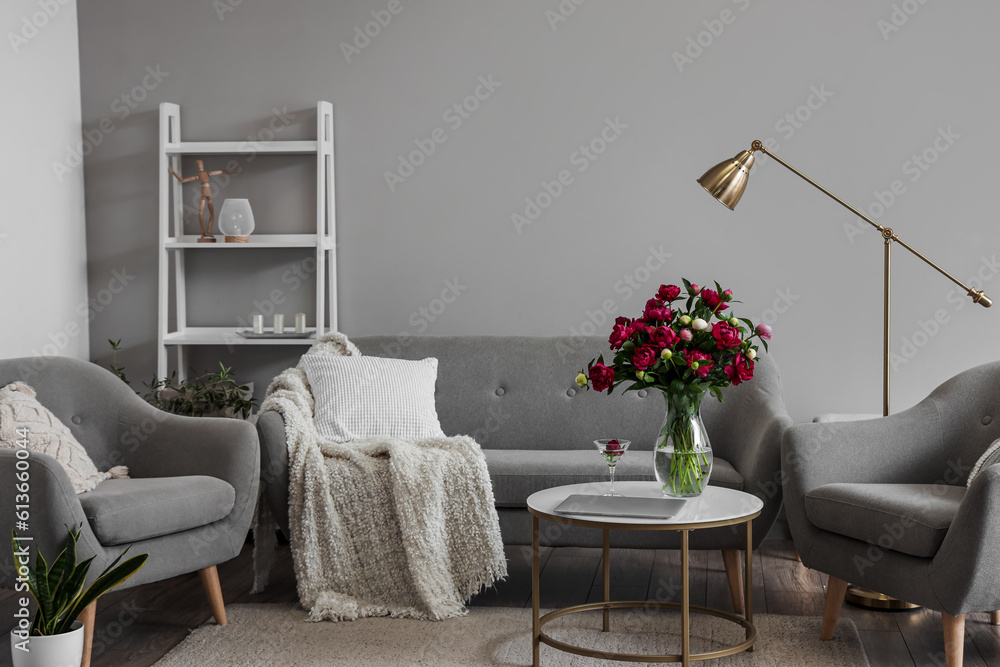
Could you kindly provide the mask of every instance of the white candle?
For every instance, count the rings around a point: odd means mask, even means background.
[[[253,333],[258,334],[264,333],[264,324],[263,315],[255,312],[252,316],[252,327]]]
[[[273,321],[273,333],[278,334],[284,333],[284,323],[283,314],[275,314]]]
[[[305,313],[297,313],[295,316],[295,329],[296,333],[305,333],[306,329],[306,317]]]

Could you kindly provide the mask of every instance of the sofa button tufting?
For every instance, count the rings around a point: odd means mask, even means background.
[[[992,417],[988,415],[982,418],[982,424],[985,425],[989,425],[992,421]]]
[[[639,390],[637,393],[639,398],[645,398],[647,395],[647,391],[643,389],[644,390]]]
[[[71,419],[72,423],[78,425],[82,423],[82,420],[80,416],[76,415],[75,415],[71,417]]]
[[[505,392],[505,390],[501,387],[502,388],[497,388],[495,391],[496,396],[503,396]]]
[[[576,392],[576,390],[572,388],[571,388],[566,391],[567,396],[571,397],[575,396]]]

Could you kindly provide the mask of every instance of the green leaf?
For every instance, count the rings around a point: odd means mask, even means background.
[[[62,632],[68,631],[73,622],[83,611],[90,604],[108,591],[129,579],[143,566],[148,558],[148,554],[142,554],[129,559],[110,572],[106,570],[77,600],[61,624]]]

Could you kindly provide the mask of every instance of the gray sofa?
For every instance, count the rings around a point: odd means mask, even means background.
[[[573,381],[579,369],[609,346],[605,338],[469,337],[353,338],[362,354],[417,359],[435,356],[439,361],[436,401],[442,428],[447,435],[470,434],[484,447],[505,544],[531,544],[531,523],[525,501],[531,493],[551,486],[608,480],[607,468],[591,442],[598,437],[619,437],[633,441],[618,467],[616,480],[652,480],[652,448],[665,414],[665,404],[658,392],[633,392],[609,396],[578,388]],[[764,499],[764,510],[753,523],[754,546],[758,546],[774,523],[781,504],[780,447],[783,434],[791,423],[783,404],[779,374],[772,359],[762,354],[753,381],[725,390],[725,404],[707,396],[702,412],[716,456],[710,483],[748,491]],[[258,421],[262,455],[262,482],[265,496],[282,530],[288,532],[288,491],[287,454],[283,421],[277,412],[263,413]],[[602,546],[601,531],[543,524],[542,542],[551,545]],[[744,548],[744,535],[728,527],[692,532],[690,548],[731,550]],[[614,546],[679,548],[679,538],[673,532],[612,532]]]
[[[948,667],[961,664],[965,613],[1000,608],[1000,465],[985,467],[967,488],[966,481],[973,465],[990,444],[1000,437],[1000,361],[970,369],[947,381],[916,406],[891,416],[865,421],[800,424],[788,429],[783,444],[786,508],[791,533],[804,565],[830,575],[823,638],[831,636],[849,582],[942,612]],[[1000,624],[1000,615],[993,613],[992,622]]]

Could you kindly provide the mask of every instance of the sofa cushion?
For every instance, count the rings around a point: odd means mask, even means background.
[[[608,469],[595,448],[584,450],[503,450],[488,449],[484,451],[492,482],[495,502],[498,507],[525,507],[528,495],[553,486],[593,482],[598,484],[594,492],[604,492],[609,479]],[[616,465],[615,481],[654,481],[651,451],[628,451]],[[731,464],[716,456],[709,484],[743,490],[743,479]]]
[[[177,477],[107,480],[98,485],[94,490],[77,496],[95,535],[101,544],[107,546],[125,544],[183,531],[212,523],[226,517],[235,505],[235,490],[230,484],[218,478],[207,476],[184,476]]]
[[[835,483],[819,487],[806,494],[805,507],[807,518],[818,528],[918,557],[930,558],[936,554],[957,512],[967,487],[938,484],[881,484]]]

